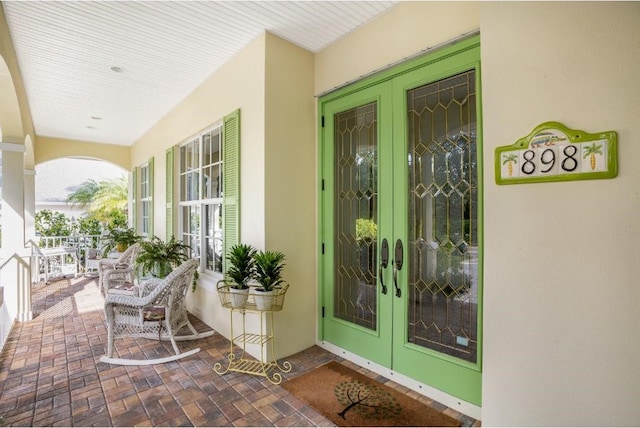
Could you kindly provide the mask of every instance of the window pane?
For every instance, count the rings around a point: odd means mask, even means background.
[[[180,192],[179,190],[180,196],[180,201],[186,201],[187,199],[187,194],[186,190],[187,184],[187,177],[185,174],[181,174],[179,178],[179,186]]]
[[[200,152],[199,143],[197,140],[193,142],[193,147],[190,158],[190,160],[191,158],[190,169],[194,169],[199,168],[200,164],[200,157],[199,159]]]
[[[222,273],[222,229],[221,204],[209,204],[205,206],[206,219],[205,232],[205,236],[207,248],[206,266],[207,270],[211,270]]]
[[[186,199],[184,200],[190,201],[194,201],[199,199],[199,173],[196,171],[194,171],[186,174],[185,183]]]
[[[222,198],[222,192],[221,169],[221,164],[216,165],[212,166],[212,170],[211,174],[212,180],[212,198]]]
[[[183,242],[191,247],[191,257],[199,257],[200,251],[197,245],[193,244],[199,242],[198,237],[200,221],[199,214],[200,206],[182,206],[182,220]]]
[[[203,160],[202,165],[204,166],[208,165],[212,163],[212,137],[211,133],[207,133],[203,135],[203,144],[202,148],[203,152]]]
[[[200,223],[200,215],[199,211],[200,211],[198,206],[194,206],[190,207],[190,224],[189,233],[193,235],[197,235],[199,231]]]
[[[182,173],[186,171],[186,167],[187,151],[188,145],[185,145],[180,147],[179,152],[180,157],[179,162],[180,164],[179,169],[181,173]]]
[[[140,168],[140,199],[144,199],[149,197],[149,171],[148,166],[144,166]]]
[[[148,230],[148,219],[149,215],[148,208],[148,202],[144,201],[143,200],[141,204],[142,212],[142,223],[141,227],[142,231],[143,234],[147,234]]]
[[[180,147],[179,198],[181,204],[182,238],[183,242],[192,248],[192,257],[201,258],[207,270],[222,273],[222,232],[221,205],[218,201],[211,203],[211,199],[219,199],[222,195],[221,169],[222,162],[220,150],[221,144],[221,127],[217,127]]]
[[[221,150],[220,152],[221,142],[221,133],[219,128],[214,133],[212,137],[212,144],[211,163],[217,163],[222,161]]]
[[[203,168],[203,198],[208,199],[212,198],[213,191],[212,178],[213,171],[211,166]]]
[[[189,241],[188,237],[190,234],[189,235],[190,225],[190,211],[189,213],[190,207],[188,206],[183,206],[181,209],[181,216],[183,236],[183,242],[188,243]]]

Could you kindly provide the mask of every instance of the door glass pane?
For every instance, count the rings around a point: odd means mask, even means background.
[[[409,189],[409,252],[411,263],[408,288],[409,294],[408,302],[409,342],[475,363],[477,358],[478,279],[477,256],[478,252],[477,222],[478,218],[477,185],[475,71],[463,73],[407,92],[409,139],[408,143]]]
[[[377,329],[376,322],[377,301],[376,290],[377,207],[377,104],[364,105],[335,115],[334,155],[335,209],[335,239],[334,316],[373,330]]]

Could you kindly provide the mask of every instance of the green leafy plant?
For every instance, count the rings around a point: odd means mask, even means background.
[[[148,240],[140,242],[141,250],[136,260],[142,275],[150,274],[156,277],[163,278],[167,276],[171,271],[185,261],[189,259],[189,253],[191,247],[176,239],[173,235],[170,240],[166,242],[155,236]]]
[[[367,244],[372,242],[376,240],[377,234],[377,225],[372,219],[362,218],[357,218],[356,221],[356,241],[358,244],[367,243]]]
[[[129,246],[141,241],[141,236],[137,235],[134,229],[130,228],[116,228],[108,231],[108,232],[102,239],[105,254],[113,250],[114,248],[121,252],[125,250]]]
[[[35,228],[38,235],[43,237],[54,236],[69,236],[72,232],[72,224],[70,219],[66,217],[64,213],[56,211],[46,210],[39,210],[35,216]]]
[[[228,285],[232,288],[241,289],[248,289],[248,283],[251,279],[253,277],[255,265],[254,257],[257,251],[255,248],[247,244],[237,244],[232,247],[228,256],[227,257],[229,264],[227,271],[227,276],[232,282]]]
[[[73,206],[77,205],[83,208],[88,208],[88,215],[93,218],[97,219],[104,227],[110,229],[126,227],[127,223],[128,187],[128,179],[123,175],[118,178],[108,179],[98,181],[90,179],[73,188],[67,199]]]
[[[261,287],[260,291],[271,291],[283,282],[282,273],[284,266],[285,255],[278,251],[268,251],[259,251],[254,255],[255,265],[255,269],[254,278]]]
[[[86,215],[82,215],[77,221],[77,228],[79,234],[92,235],[100,235],[102,231],[101,225],[99,221],[93,217]]]

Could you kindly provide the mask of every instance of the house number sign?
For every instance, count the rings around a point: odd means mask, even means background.
[[[497,184],[510,184],[610,178],[617,176],[617,133],[613,131],[591,134],[578,130],[570,129],[558,122],[545,122],[538,126],[527,136],[520,139],[513,145],[497,147],[495,151],[495,171]]]

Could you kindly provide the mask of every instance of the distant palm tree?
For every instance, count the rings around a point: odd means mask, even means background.
[[[96,211],[109,211],[116,209],[126,210],[128,203],[128,183],[125,177],[123,176],[117,179],[101,180],[98,184],[98,189],[94,196],[91,206],[91,210]]]
[[[105,179],[98,182],[92,179],[90,179],[80,184],[78,188],[68,196],[67,201],[84,207],[89,207],[88,214],[92,217],[97,219],[105,226],[110,229],[116,226],[126,224],[127,209],[128,203],[128,186],[127,179],[123,176],[113,179]]]
[[[72,203],[72,206],[79,205],[81,209],[86,207],[92,203],[96,194],[100,188],[98,182],[92,179],[89,179],[79,185],[77,189],[68,196],[67,201],[68,202]]]

